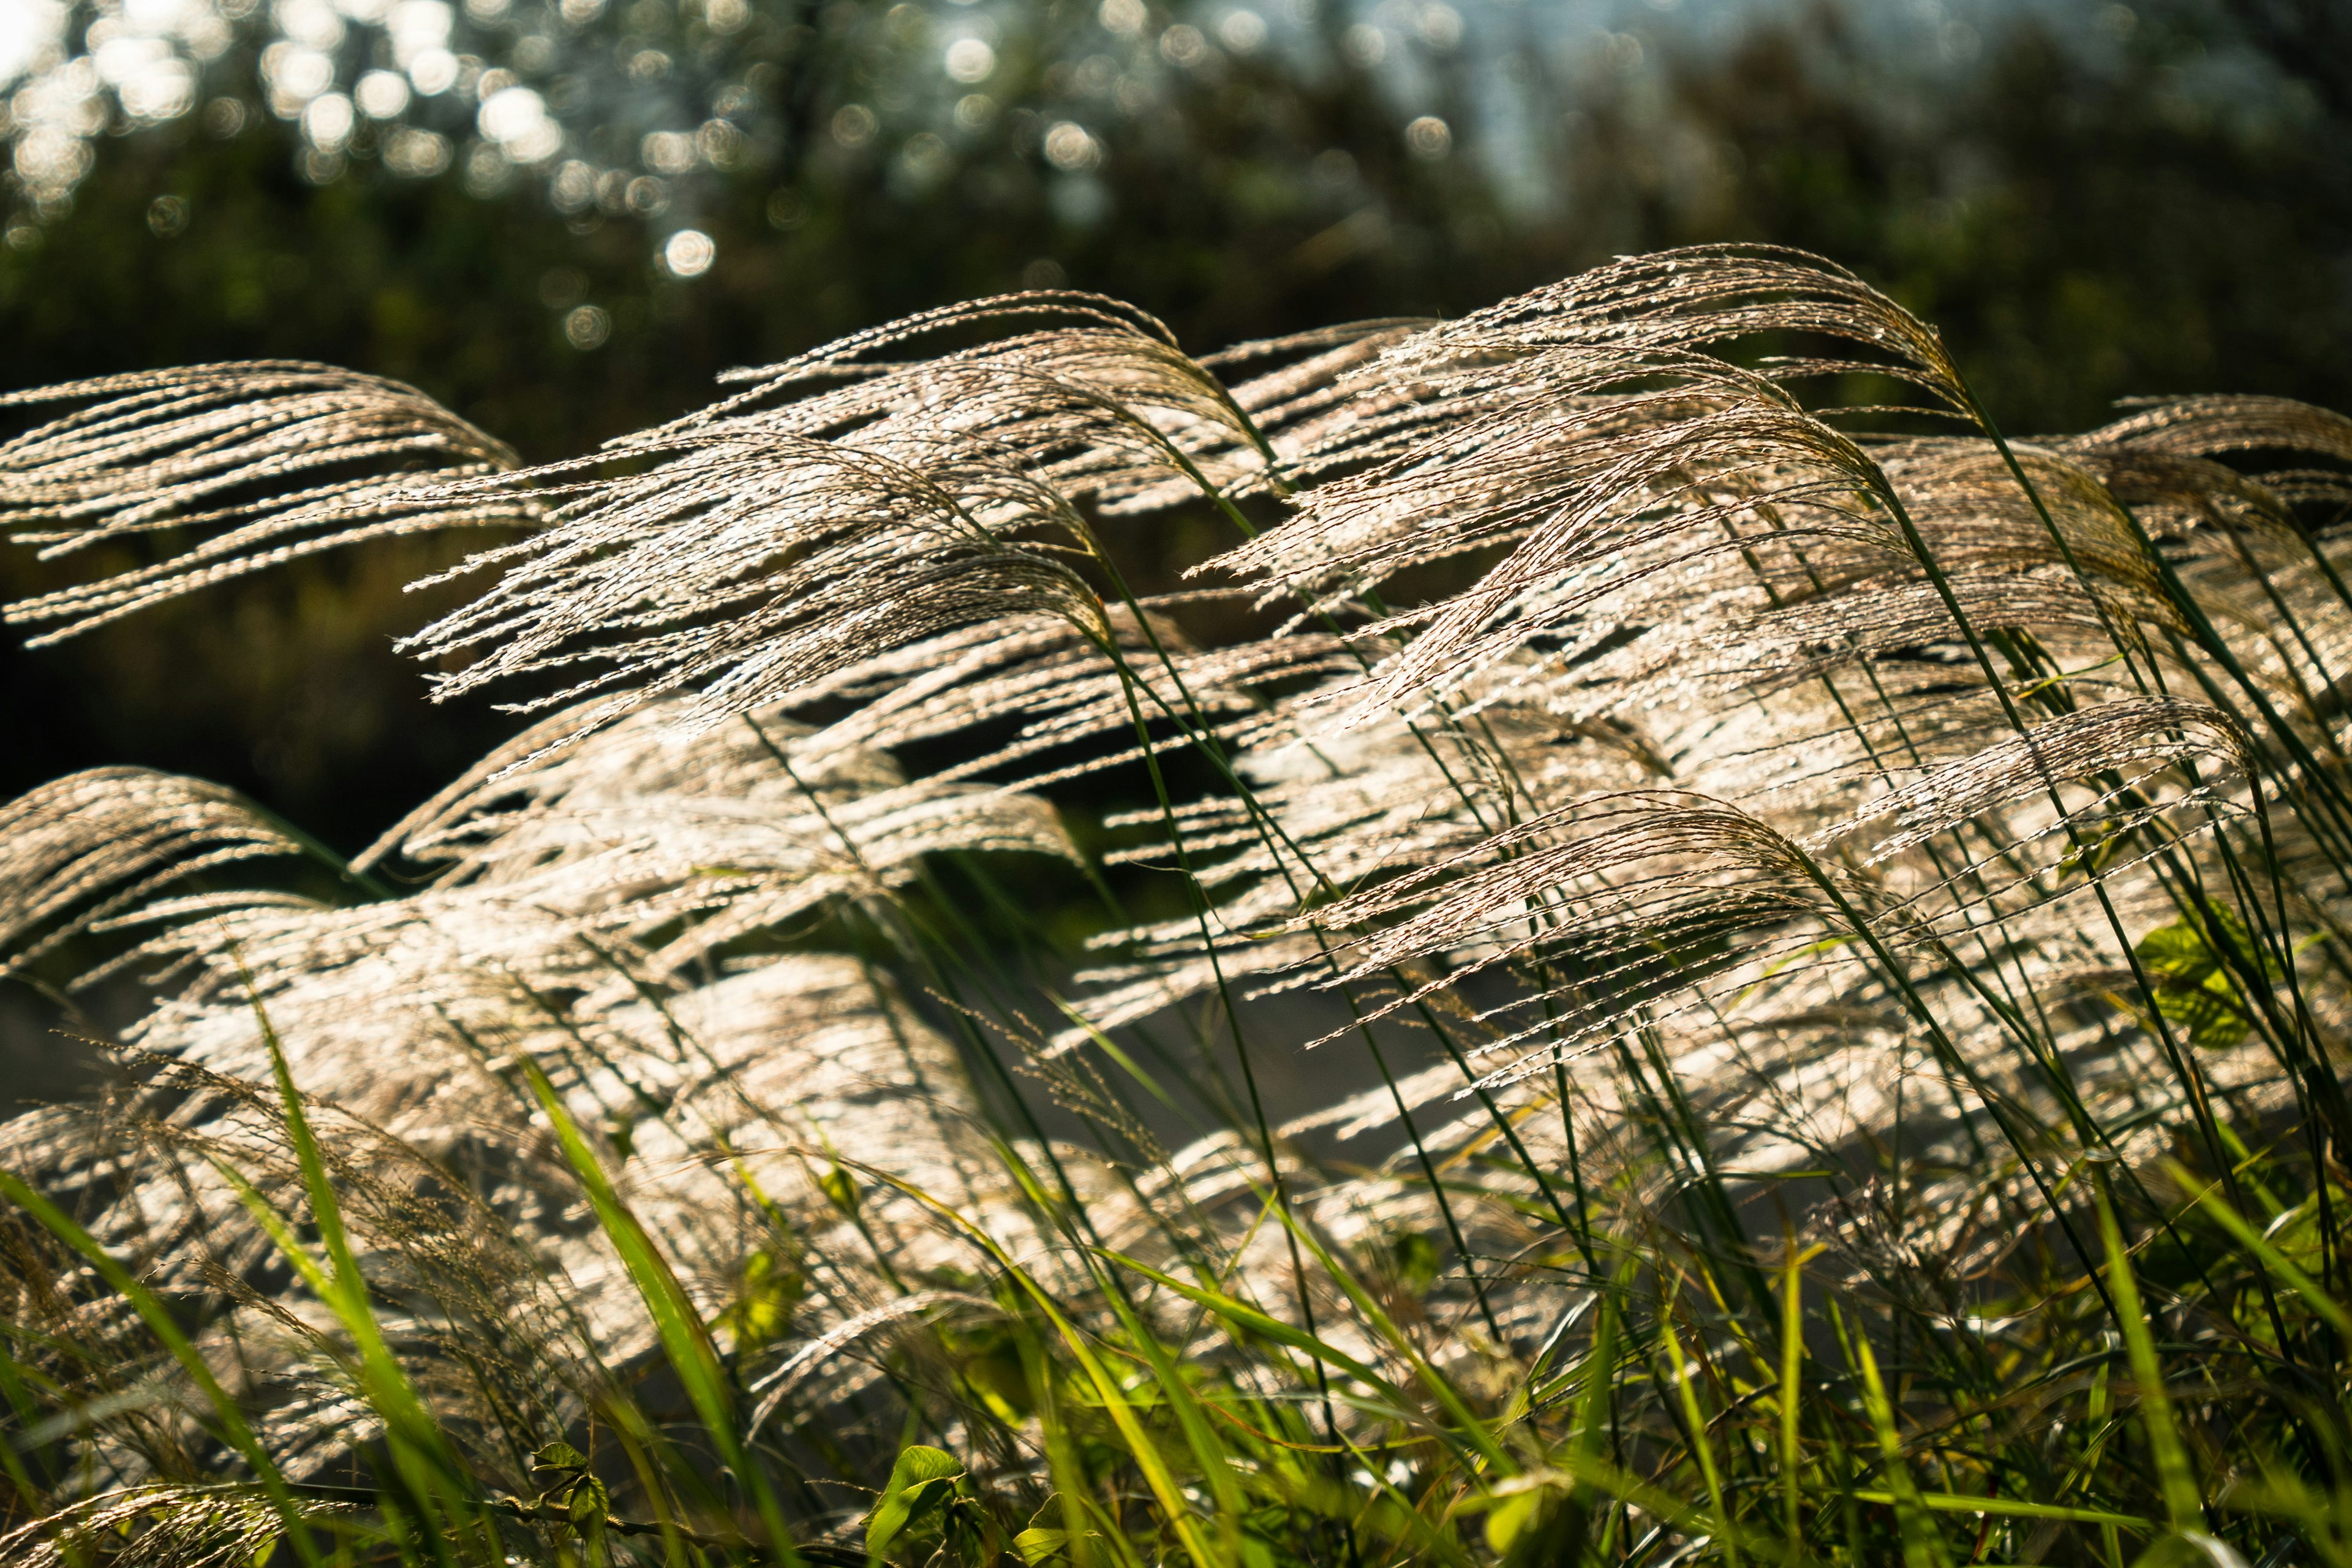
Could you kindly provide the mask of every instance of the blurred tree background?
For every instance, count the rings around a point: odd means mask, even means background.
[[[1784,242],[1845,262],[1942,327],[1991,407],[2015,431],[2084,428],[2128,395],[2246,389],[2352,408],[2352,14],[2336,0],[1875,5],[1398,0],[1179,6],[1144,0],[0,0],[0,127],[14,153],[0,258],[4,387],[202,361],[269,356],[328,361],[409,381],[540,460],[707,402],[714,377],[931,304],[1031,286],[1101,289],[1158,311],[1194,351],[1355,317],[1456,314],[1623,252],[1717,238]],[[364,551],[186,600],[51,649],[0,651],[0,791],[99,763],[140,763],[222,779],[346,847],[363,842],[514,725],[489,709],[436,709],[390,640],[436,606],[400,589],[464,542]],[[0,557],[0,590],[16,598],[88,566]]]

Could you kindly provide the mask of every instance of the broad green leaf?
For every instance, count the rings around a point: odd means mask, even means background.
[[[1485,1537],[1490,1548],[1498,1553],[1506,1553],[1526,1527],[1536,1520],[1549,1499],[1544,1489],[1531,1489],[1510,1496],[1488,1512],[1485,1525]]]
[[[578,1470],[586,1468],[589,1463],[586,1457],[568,1443],[558,1441],[543,1446],[532,1454],[532,1465],[535,1469],[560,1470]]]
[[[568,1520],[572,1528],[584,1533],[602,1525],[609,1511],[609,1494],[604,1484],[593,1477],[584,1477],[571,1489],[566,1506]]]
[[[2243,1042],[2254,1025],[2227,961],[2273,981],[2282,977],[2279,964],[2263,945],[2255,942],[2237,915],[2224,905],[2214,905],[2210,934],[2186,920],[2149,931],[2135,946],[2135,953],[2154,986],[2157,1012],[2186,1032],[2192,1048],[2223,1050]]]
[[[900,1453],[887,1486],[868,1517],[866,1537],[868,1554],[878,1556],[903,1534],[929,1533],[923,1528],[953,1495],[955,1480],[964,1474],[963,1467],[951,1456],[936,1447],[914,1444]]]
[[[1032,1526],[1015,1534],[1013,1544],[1024,1563],[1033,1568],[1064,1553],[1071,1538],[1069,1531]]]

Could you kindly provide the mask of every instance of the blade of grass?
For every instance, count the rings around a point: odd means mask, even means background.
[[[2348,1311],[2315,1280],[2283,1254],[2221,1197],[2217,1185],[2208,1185],[2198,1191],[2196,1202],[2237,1241],[2305,1300],[2306,1304],[2341,1334],[2352,1342],[2352,1311]],[[2176,1163],[2167,1162],[2164,1169],[2187,1190],[2197,1190],[2198,1184],[2191,1173]]]
[[[1457,1387],[1423,1356],[1348,1268],[1333,1257],[1286,1205],[1275,1212],[1343,1292],[1381,1340],[1413,1369],[1417,1377],[1461,1426],[1461,1435],[1500,1476],[1516,1475],[1521,1468],[1470,1406]]]
[[[1951,1568],[1942,1538],[1931,1521],[1906,1459],[1895,1413],[1865,1333],[1857,1327],[1847,1338],[1851,1354],[1861,1375],[1866,1411],[1882,1452],[1888,1479],[1888,1495],[1896,1516],[1906,1568]]]
[[[2157,1528],[2153,1521],[2140,1516],[2093,1509],[1999,1498],[1980,1498],[1944,1492],[1923,1492],[1914,1488],[1910,1494],[1911,1501],[1932,1511],[2006,1517],[2053,1520],[2077,1523],[2104,1525],[2150,1532]],[[1856,1500],[1882,1505],[1895,1505],[1899,1501],[1895,1491],[1881,1489],[1858,1489],[1853,1494]]]
[[[1779,1405],[1785,1535],[1790,1562],[1801,1555],[1801,1477],[1802,1469],[1801,1444],[1801,1394],[1804,1355],[1801,1281],[1802,1254],[1792,1233],[1784,1241],[1785,1255],[1781,1279],[1782,1338]]]
[[[914,1198],[972,1239],[1040,1308],[1080,1364],[1183,1548],[1199,1565],[1229,1560],[1227,1554],[1217,1552],[1200,1530],[1166,1461],[1141,1422],[1130,1399],[1076,1326],[1061,1310],[1053,1295],[979,1226],[954,1208],[905,1180],[868,1167],[856,1167]]]
[[[1693,1371],[1668,1315],[1661,1314],[1660,1333],[1669,1357],[1679,1399],[1693,1437],[1693,1451],[1707,1489],[1711,1510],[1718,1526],[1716,1534],[1727,1568],[1738,1568],[1739,1560],[1721,1474],[1708,1436],[1708,1424],[1694,1386]]]
[[[219,1422],[227,1443],[245,1459],[287,1524],[288,1535],[307,1565],[322,1562],[280,1469],[264,1450],[233,1399],[174,1321],[167,1307],[83,1227],[15,1175],[0,1170],[0,1193],[85,1259],[115,1293],[130,1303],[150,1331],[205,1396]]]
[[[448,1562],[449,1544],[469,1531],[478,1533],[492,1563],[504,1557],[495,1527],[480,1510],[475,1487],[448,1449],[439,1428],[381,1335],[365,1280],[351,1246],[324,1160],[279,1037],[247,973],[245,981],[259,1032],[268,1049],[287,1131],[331,1270],[320,1270],[257,1193],[222,1163],[215,1167],[240,1189],[240,1195],[278,1247],[335,1314],[359,1352],[362,1381],[372,1406],[385,1423],[387,1447],[414,1506],[422,1510],[421,1526],[437,1561]],[[446,1507],[449,1516],[446,1532],[437,1516]]]
[[[568,1161],[588,1194],[603,1230],[615,1249],[652,1318],[667,1354],[720,1456],[751,1495],[778,1562],[791,1568],[801,1563],[780,1506],[759,1462],[743,1447],[735,1432],[730,1396],[717,1351],[678,1280],[638,1220],[621,1199],[599,1161],[536,1062],[522,1063],[530,1089],[554,1129]]]
[[[1409,1396],[1371,1367],[1328,1344],[1325,1341],[1223,1293],[1190,1284],[1123,1254],[1106,1252],[1104,1258],[1204,1308],[1239,1330],[1295,1348],[1379,1392],[1387,1403],[1387,1411],[1397,1419],[1421,1424]],[[1443,1440],[1451,1436],[1440,1428],[1436,1433]]]
[[[2194,1470],[2174,1419],[2157,1349],[2145,1317],[2134,1271],[2101,1167],[2095,1168],[2092,1186],[2100,1235],[2105,1247],[2110,1288],[2118,1309],[2118,1321],[2138,1394],[2141,1421],[2153,1456],[2168,1525],[2176,1534],[2204,1533],[2207,1525]]]

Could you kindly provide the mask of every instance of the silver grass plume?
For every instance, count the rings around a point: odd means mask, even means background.
[[[88,771],[46,784],[0,809],[0,975],[36,968],[47,953],[120,917],[144,913],[164,889],[206,871],[256,859],[297,855],[302,847],[294,837],[226,788],[140,769],[114,768]]]
[[[481,650],[470,668],[439,682],[445,695],[522,671],[585,667],[593,672],[544,702],[571,701],[614,685],[631,689],[597,712],[617,714],[646,696],[683,689],[701,693],[700,722],[758,706],[843,669],[893,640],[908,640],[1012,612],[1055,612],[1082,626],[1101,622],[1099,601],[1056,555],[1075,547],[1076,518],[1052,490],[959,443],[943,442],[918,465],[799,436],[704,429],[680,435],[677,455],[631,479],[571,478],[581,463],[485,484],[484,495],[520,486],[558,500],[551,527],[517,544],[479,555],[458,571],[507,563],[505,576],[481,598],[410,639],[409,647],[435,656]]]
[[[558,1431],[593,1398],[601,1365],[644,1355],[652,1331],[600,1232],[568,1212],[544,1121],[519,1077],[527,1060],[551,1079],[571,1114],[626,1158],[624,1189],[710,1313],[723,1310],[755,1254],[808,1272],[803,1321],[817,1326],[872,1310],[901,1271],[965,1252],[887,1182],[845,1207],[844,1160],[973,1211],[997,1206],[1003,1244],[1035,1246],[1001,1189],[958,1055],[867,963],[829,954],[711,955],[742,932],[772,930],[825,904],[886,898],[919,856],[950,848],[1071,853],[1054,816],[1031,798],[948,784],[898,784],[886,759],[843,749],[793,764],[807,731],[768,714],[746,716],[722,735],[684,733],[675,706],[657,705],[562,756],[463,783],[406,826],[376,858],[430,877],[417,892],[336,907],[287,895],[101,900],[133,945],[84,973],[137,975],[163,994],[125,1038],[151,1081],[110,1108],[63,1107],[5,1124],[0,1163],[95,1204],[90,1227],[167,1289],[222,1302],[205,1339],[282,1408],[262,1435],[289,1474],[316,1474],[371,1435],[327,1324],[304,1325],[298,1283],[268,1277],[270,1250],[213,1163],[236,1170],[271,1200],[299,1213],[301,1186],[268,1083],[279,1051],[336,1148],[350,1223],[376,1262],[394,1331],[460,1425],[519,1400]],[[14,905],[56,910],[124,881],[149,892],[247,853],[294,847],[283,838],[226,832],[249,821],[222,792],[168,779],[145,791],[145,816],[174,829],[62,856],[23,831]],[[496,1320],[521,1386],[482,1385],[482,1361],[456,1351]],[[86,777],[66,783],[135,827],[143,797]],[[115,1480],[143,1484],[153,1460],[103,1442],[91,1454]],[[47,825],[68,790],[54,786],[16,808],[20,819]],[[829,1367],[821,1397],[845,1398],[859,1384]],[[429,1195],[468,1194],[453,1215]]]
[[[0,444],[0,528],[52,561],[114,547],[163,544],[163,558],[9,605],[9,624],[55,626],[32,639],[33,646],[61,640],[163,600],[293,559],[378,538],[525,521],[536,511],[527,499],[454,499],[433,494],[431,484],[512,468],[514,452],[412,388],[389,380],[300,362],[259,362],[133,374],[0,395],[0,409],[81,405]]]

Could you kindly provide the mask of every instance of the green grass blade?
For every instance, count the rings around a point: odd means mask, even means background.
[[[2348,1341],[2352,1341],[2352,1314],[2318,1283],[2289,1259],[2222,1198],[2217,1187],[2208,1185],[2200,1190],[2198,1182],[2186,1168],[2169,1161],[2165,1168],[2185,1190],[2198,1190],[2197,1203],[2268,1269],[2302,1297],[2306,1304]]]
[[[1123,1388],[1076,1324],[1060,1310],[1052,1293],[1006,1253],[987,1232],[958,1210],[908,1182],[870,1167],[856,1167],[916,1199],[971,1238],[1035,1302],[1078,1362],[1180,1542],[1195,1563],[1204,1565],[1227,1560],[1202,1533],[1173,1475]]]
[[[1980,1498],[1944,1492],[1925,1492],[1913,1489],[1909,1495],[1911,1502],[1933,1511],[1988,1516],[2049,1520],[2150,1531],[2158,1527],[2145,1517],[2100,1510],[2000,1498]],[[1856,1500],[1882,1505],[1897,1505],[1897,1494],[1891,1490],[1857,1489],[1853,1495]]]
[[[1864,1404],[1886,1467],[1889,1498],[1896,1514],[1906,1568],[1949,1568],[1949,1557],[1908,1468],[1893,1403],[1888,1395],[1866,1334],[1857,1329],[1849,1338],[1853,1355],[1862,1377]]]
[[[779,1562],[792,1568],[801,1563],[783,1515],[763,1470],[742,1446],[735,1431],[731,1401],[716,1349],[677,1278],[638,1220],[622,1201],[597,1158],[536,1062],[523,1062],[530,1087],[553,1127],[567,1159],[587,1192],[600,1224],[644,1301],[670,1363],[720,1455],[751,1497]]]
[[[413,1498],[430,1510],[432,1495],[452,1480],[457,1483],[459,1515],[471,1511],[463,1500],[469,1489],[442,1444],[438,1433],[395,1361],[372,1353],[363,1342],[358,1379],[373,1408],[385,1420],[388,1447]],[[319,1300],[328,1304],[355,1340],[361,1340],[343,1287],[310,1257],[285,1220],[245,1177],[216,1157],[211,1162],[267,1235]],[[427,1528],[439,1557],[446,1542],[439,1529]]]
[[[2206,1524],[2201,1499],[2187,1449],[2174,1418],[2153,1336],[2149,1333],[2129,1256],[2103,1178],[2092,1184],[2099,1229],[2106,1257],[2109,1284],[2116,1304],[2122,1333],[2139,1396],[2140,1417],[2156,1463],[2160,1492],[2170,1529],[2177,1534],[2203,1533]]]
[[[1236,1328],[1299,1351],[1378,1391],[1391,1414],[1400,1420],[1414,1420],[1411,1397],[1374,1369],[1339,1350],[1318,1337],[1273,1317],[1226,1294],[1190,1284],[1123,1254],[1105,1251],[1103,1258],[1202,1307]]]
[[[324,1159],[278,1037],[256,994],[252,1009],[268,1053],[287,1131],[331,1272],[321,1271],[256,1191],[225,1165],[215,1165],[239,1190],[242,1200],[352,1337],[360,1356],[362,1380],[372,1407],[385,1422],[387,1447],[415,1506],[425,1511],[421,1528],[437,1560],[446,1561],[450,1542],[469,1530],[478,1535],[490,1563],[504,1557],[495,1527],[478,1507],[477,1489],[445,1443],[438,1423],[427,1410],[383,1339],[375,1319],[367,1283],[351,1247]],[[446,1510],[449,1516],[446,1530],[436,1515]]]
[[[1787,1241],[1782,1275],[1781,1363],[1780,1371],[1779,1425],[1785,1531],[1789,1554],[1792,1562],[1801,1553],[1801,1477],[1802,1470],[1801,1412],[1801,1383],[1804,1354],[1801,1279],[1802,1255],[1791,1236]]]
[[[1521,1469],[1450,1380],[1426,1360],[1349,1271],[1326,1248],[1285,1205],[1275,1211],[1381,1338],[1413,1369],[1416,1376],[1460,1426],[1460,1434],[1500,1476],[1513,1476]]]
[[[1671,1364],[1679,1399],[1691,1434],[1692,1448],[1708,1491],[1710,1506],[1717,1525],[1714,1533],[1727,1568],[1738,1568],[1739,1559],[1721,1475],[1708,1434],[1708,1424],[1694,1386],[1693,1370],[1669,1317],[1661,1316],[1660,1331]]]
[[[36,1221],[84,1258],[109,1286],[133,1307],[151,1331],[211,1405],[227,1442],[243,1458],[280,1513],[289,1538],[307,1565],[321,1561],[284,1476],[261,1446],[232,1398],[158,1297],[138,1280],[82,1226],[11,1173],[0,1171],[0,1194],[34,1217]]]

